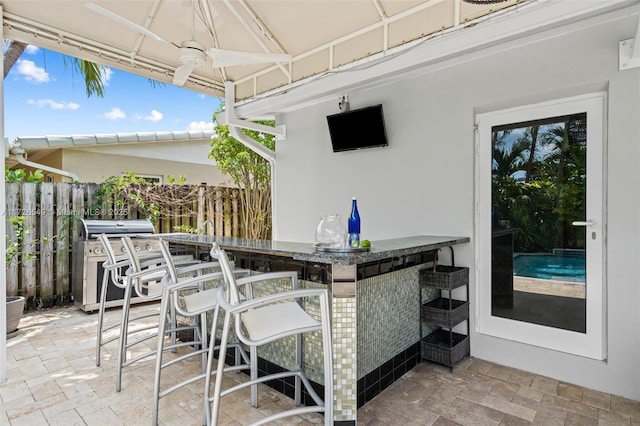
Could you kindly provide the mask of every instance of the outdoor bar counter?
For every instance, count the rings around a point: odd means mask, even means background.
[[[419,283],[419,270],[433,266],[440,248],[450,247],[453,259],[453,246],[470,242],[469,237],[433,236],[419,236],[373,241],[369,251],[350,253],[330,253],[317,251],[314,244],[173,233],[158,235],[173,245],[184,246],[202,258],[207,254],[214,242],[227,251],[235,261],[237,267],[247,268],[257,272],[297,270],[301,287],[320,287],[329,289],[332,319],[332,337],[334,357],[334,421],[339,424],[355,424],[358,409],[421,361],[420,342],[421,337],[420,308],[423,297]],[[318,335],[304,341],[304,365],[310,379],[323,387],[321,342]],[[262,353],[259,368],[268,371],[293,367],[292,350],[275,346]],[[292,396],[292,386],[283,382],[280,391]]]

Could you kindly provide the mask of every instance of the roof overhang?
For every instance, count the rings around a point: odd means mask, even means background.
[[[374,55],[344,66],[339,70],[319,78],[312,78],[292,83],[286,91],[266,93],[247,100],[236,103],[236,116],[245,118],[267,117],[320,103],[338,100],[352,92],[385,85],[401,80],[423,75],[484,57],[504,53],[523,45],[557,37],[577,31],[633,16],[640,16],[640,0],[590,1],[575,1],[531,2],[482,17],[472,25],[452,29],[402,46],[397,49]],[[633,41],[627,39],[626,48],[631,52]]]
[[[224,82],[234,82],[237,101],[252,99],[268,93],[282,92],[302,82],[328,75],[371,58],[393,55],[421,40],[478,24],[480,19],[541,0],[508,0],[499,4],[474,5],[458,0],[378,0],[338,1],[194,0],[196,19],[192,19],[190,1],[164,0],[111,1],[103,0],[37,0],[33,1],[3,0],[5,37],[42,47],[168,83],[172,82],[174,71],[180,64],[179,43],[193,38],[207,47],[253,52],[287,53],[294,58],[290,64],[263,64],[217,68],[209,59],[204,66],[193,71],[183,86],[198,92],[221,97],[224,93]],[[169,42],[165,43],[86,7],[89,2],[112,12]],[[594,3],[611,3],[607,0],[581,0],[585,8]]]

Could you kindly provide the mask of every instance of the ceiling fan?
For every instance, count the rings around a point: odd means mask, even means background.
[[[83,5],[89,9],[133,29],[142,34],[164,43],[169,43],[179,48],[181,65],[174,70],[173,84],[179,86],[183,85],[195,68],[203,67],[206,63],[207,57],[212,58],[213,66],[222,68],[230,66],[266,63],[283,63],[290,62],[292,58],[287,54],[279,54],[263,52],[254,52],[227,50],[216,48],[208,48],[195,39],[195,11],[194,0],[192,0],[192,39],[184,41],[179,44],[168,41],[144,27],[92,2],[88,2]]]

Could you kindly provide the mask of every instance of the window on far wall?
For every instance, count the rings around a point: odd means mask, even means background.
[[[136,177],[141,178],[148,182],[148,183],[157,184],[162,184],[163,182],[163,177],[161,176],[155,175],[151,175],[135,174]]]

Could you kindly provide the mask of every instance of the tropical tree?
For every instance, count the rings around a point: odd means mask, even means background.
[[[25,43],[14,41],[10,41],[7,49],[4,53],[4,75],[3,80],[8,75],[10,71],[22,54],[28,45]]]
[[[585,207],[584,203],[586,176],[586,115],[576,115],[544,124],[522,127],[517,130],[518,137],[508,134],[509,130],[495,131],[493,135],[493,210],[498,219],[508,220],[511,226],[518,229],[514,242],[514,250],[522,252],[549,252],[555,247],[584,248],[584,230],[572,226],[572,222],[584,217]]]
[[[525,141],[519,140],[510,145],[505,140],[509,134],[506,132],[495,132],[493,136],[493,157],[492,174],[494,179],[500,180],[512,178],[517,172],[522,170],[526,153],[529,148],[529,144]]]
[[[214,128],[216,135],[212,140],[209,157],[215,160],[218,168],[225,174],[229,174],[234,184],[243,190],[240,196],[242,208],[240,213],[246,238],[265,239],[269,238],[271,225],[271,175],[268,161],[231,136],[228,127],[216,124]],[[275,136],[251,130],[243,129],[244,134],[272,150],[275,150]],[[276,122],[269,120],[256,122],[264,125],[274,126]]]
[[[84,80],[86,88],[86,93],[88,97],[95,95],[100,97],[104,97],[104,89],[102,77],[104,76],[107,67],[77,58],[65,57],[65,65],[71,65],[73,70],[81,74]],[[6,50],[3,55],[4,63],[4,75],[3,80],[7,76],[12,68],[16,63],[26,48],[28,44],[11,39]]]
[[[555,211],[558,216],[559,224],[555,240],[558,246],[584,248],[584,229],[573,227],[572,222],[586,217],[585,195],[586,187],[586,118],[583,114],[568,119],[560,125],[551,126],[542,136],[549,150],[543,169],[543,174],[546,179],[554,182],[557,188],[555,196]]]

